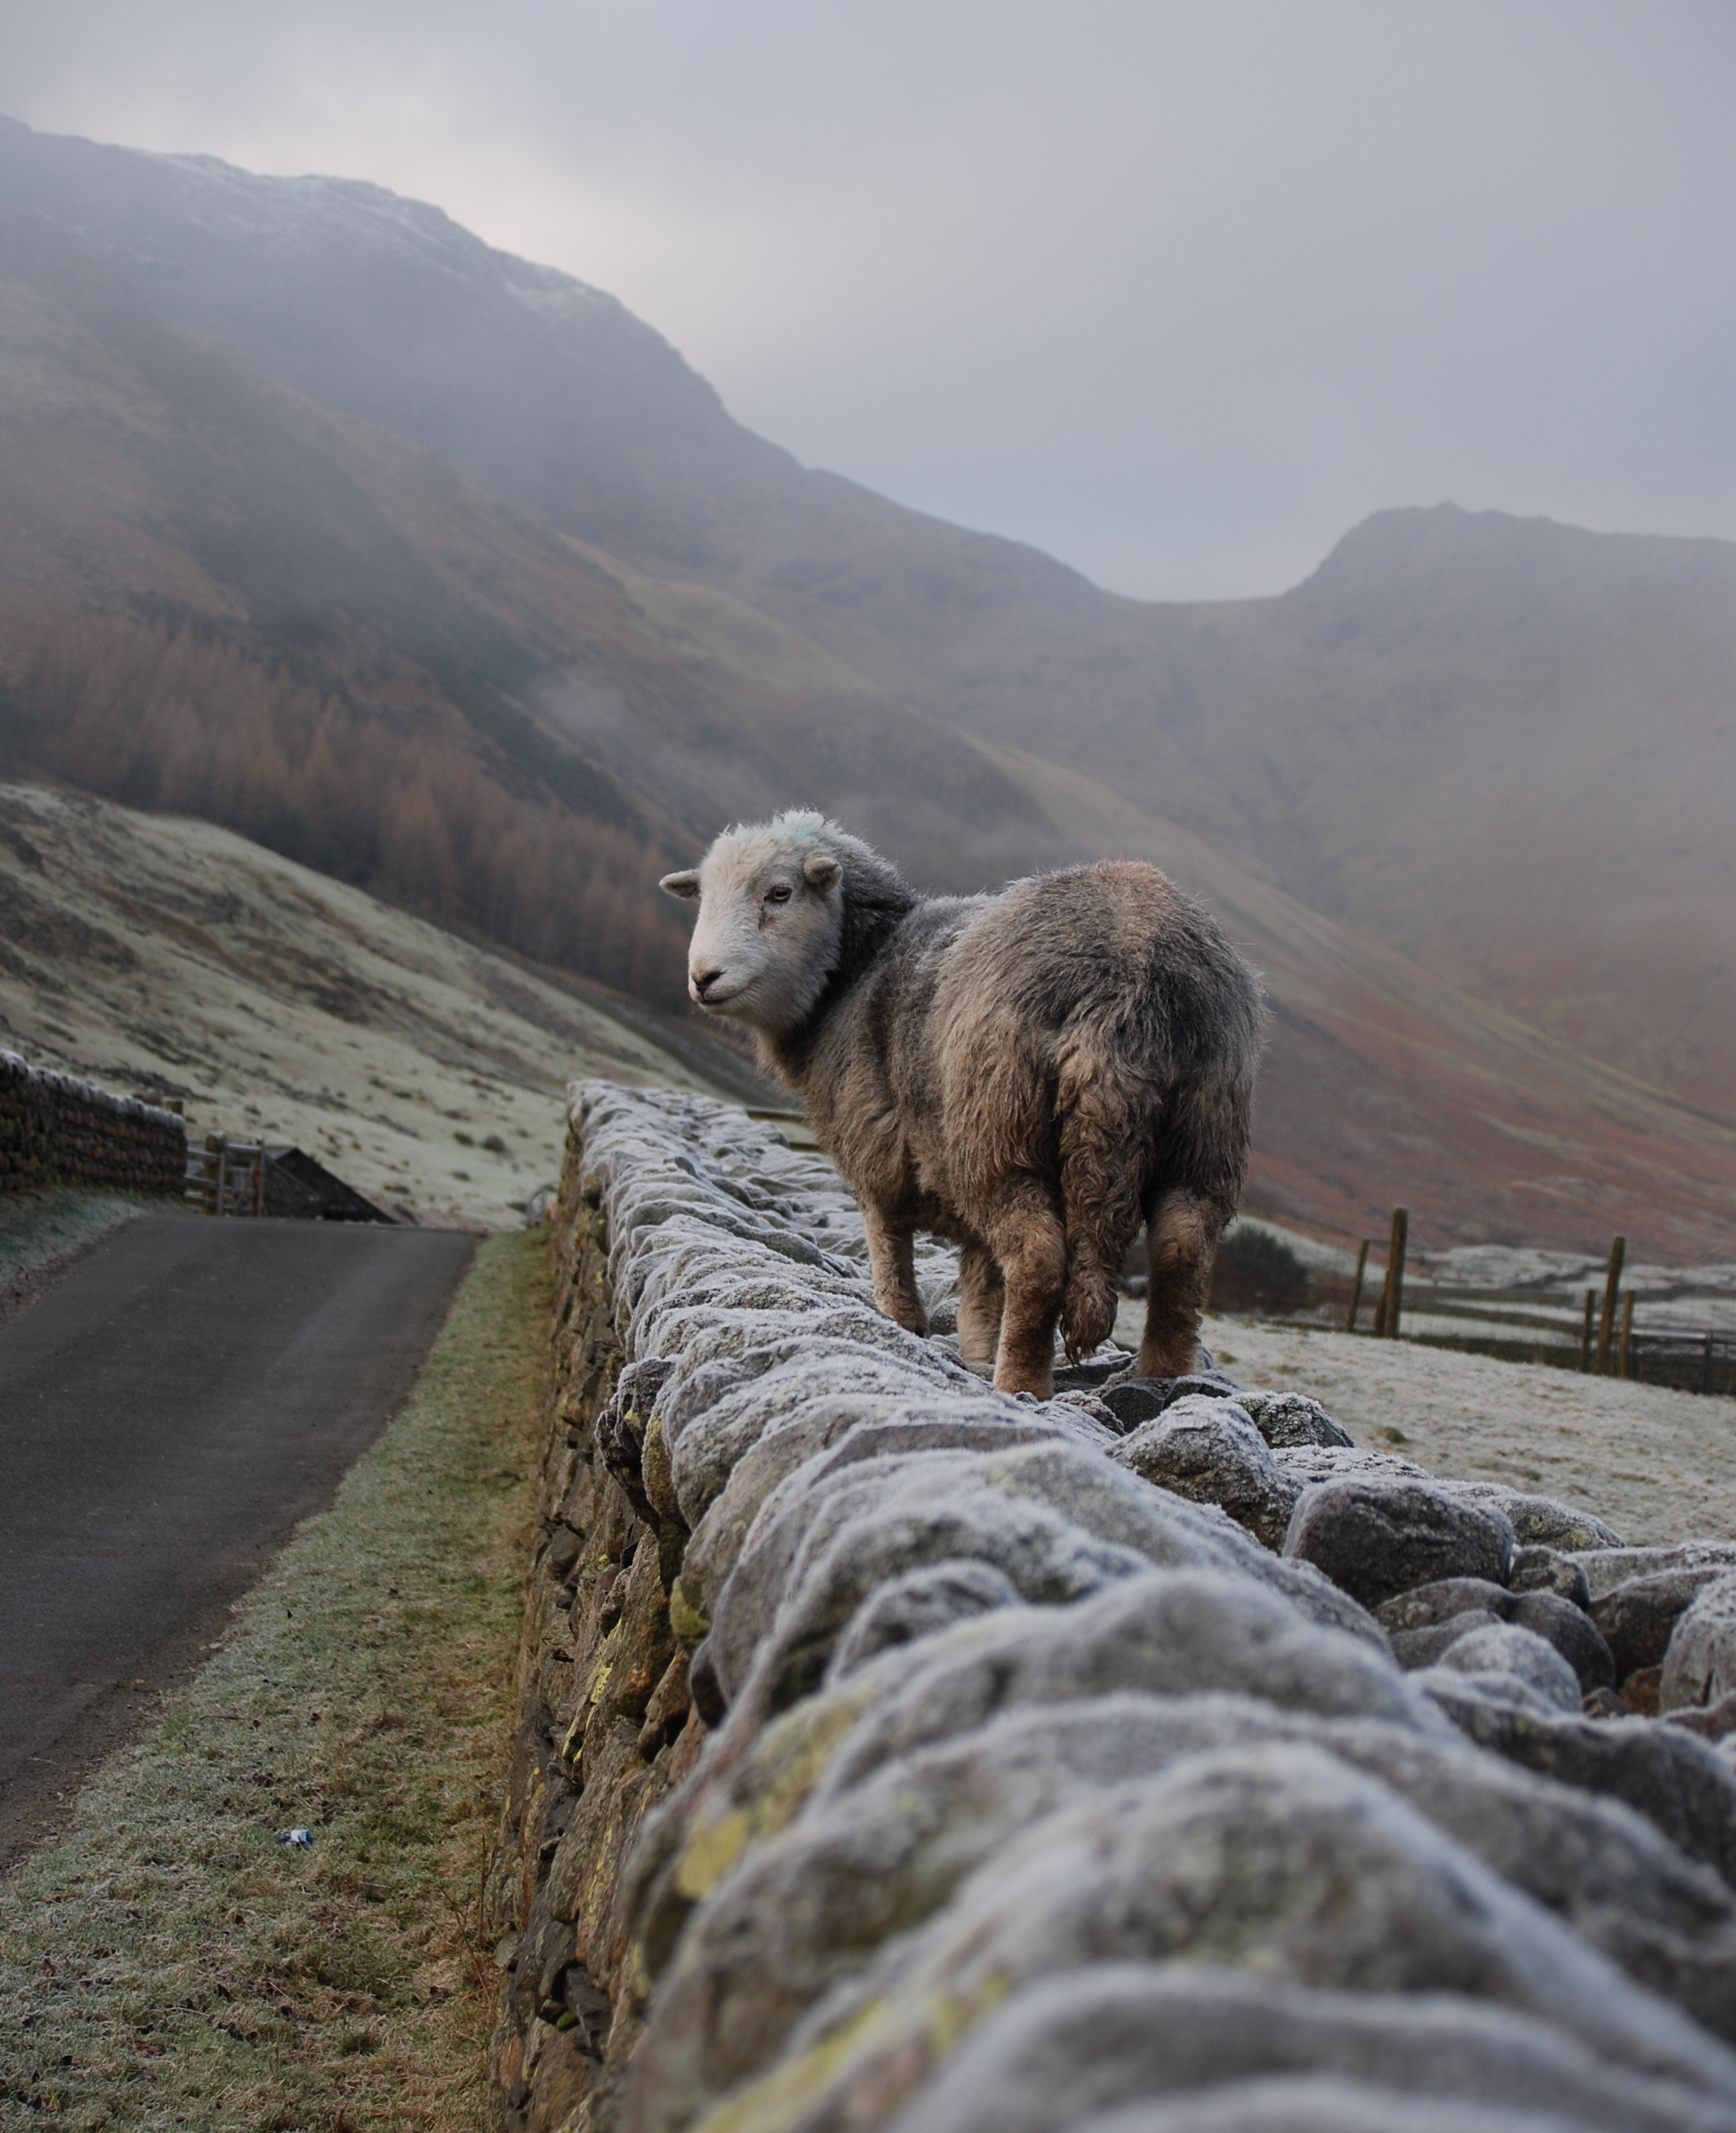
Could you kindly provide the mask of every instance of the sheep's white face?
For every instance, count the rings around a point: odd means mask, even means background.
[[[717,839],[699,869],[665,877],[661,885],[670,893],[699,903],[689,961],[689,994],[706,1011],[773,1036],[795,1029],[812,1009],[835,964],[842,927],[841,869],[834,858],[777,836],[730,832]]]

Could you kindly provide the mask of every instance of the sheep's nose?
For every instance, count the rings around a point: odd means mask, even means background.
[[[703,1001],[710,988],[723,976],[721,970],[714,969],[706,972],[695,974],[692,980],[693,989]]]

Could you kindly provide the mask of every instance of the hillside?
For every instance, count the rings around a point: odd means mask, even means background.
[[[195,1139],[212,1130],[302,1146],[389,1211],[421,1223],[510,1225],[538,1186],[557,1182],[565,1131],[560,1092],[579,1073],[741,1097],[752,1088],[728,1057],[704,1064],[676,1031],[685,1059],[570,984],[471,944],[209,824],[141,814],[76,794],[0,783],[0,1044],[122,1092],[181,1098]]]
[[[1623,538],[1444,508],[1387,513],[1354,532],[1306,584],[1277,599],[1187,607],[1115,599],[1046,556],[907,513],[752,437],[667,343],[597,290],[490,248],[431,208],[336,179],[259,179],[207,158],[154,156],[0,128],[0,768],[217,821],[412,910],[670,1007],[679,1001],[684,922],[652,884],[729,818],[818,804],[880,844],[925,886],[961,889],[1116,850],[1149,851],[1227,912],[1268,974],[1279,1014],[1262,1116],[1261,1190],[1286,1213],[1363,1232],[1401,1197],[1442,1242],[1484,1235],[1590,1248],[1618,1225],[1658,1256],[1722,1256],[1731,1215],[1736,865],[1726,831],[1736,784],[1736,547]]]
[[[996,759],[1040,801],[1061,835],[1101,850],[1148,859],[1207,901],[1264,976],[1277,1011],[1256,1100],[1253,1208],[1325,1225],[1353,1237],[1380,1235],[1391,1204],[1410,1204],[1417,1249],[1432,1252],[1468,1240],[1559,1239],[1595,1252],[1618,1230],[1671,1264],[1727,1256],[1736,1190],[1736,1129],[1705,1120],[1657,1091],[1599,1064],[1490,1005],[1450,990],[1416,965],[1322,917],[1185,827],[1153,816],[1083,774],[1008,749]]]
[[[1299,900],[1398,949],[1426,969],[1714,1113],[1736,1118],[1736,856],[1727,831],[1736,814],[1736,544],[1610,536],[1448,507],[1382,514],[1348,536],[1312,578],[1282,598],[1197,610],[1148,609],[1122,642],[1127,681],[1117,694],[1081,652],[1056,676],[1069,703],[1066,758],[1151,809],[1177,812],[1172,795],[1209,789],[1214,830],[1258,852],[1265,869]],[[1057,753],[1054,719],[1009,692],[988,695],[967,714],[974,730],[1048,755]]]
[[[488,494],[643,571],[709,583],[801,630],[875,691],[989,739],[1073,763],[1195,829],[1251,848],[1285,889],[1466,987],[1703,1108],[1731,1116],[1736,1014],[1727,944],[1736,936],[1736,861],[1724,831],[1736,798],[1736,545],[1603,537],[1490,513],[1391,512],[1355,531],[1308,583],[1277,599],[1192,607],[1119,600],[1035,551],[938,523],[796,461],[732,421],[714,393],[661,338],[598,290],[488,248],[434,209],[336,179],[258,180],[207,158],[147,156],[0,124],[0,171],[9,201],[35,212],[179,327],[219,338],[300,394],[413,441]],[[604,742],[608,722],[583,705],[576,725]]]
[[[0,215],[0,583],[9,701],[0,702],[0,763],[65,777],[108,796],[209,815],[441,918],[474,923],[514,946],[671,1004],[681,999],[681,922],[653,884],[727,812],[753,815],[791,793],[852,812],[934,877],[973,886],[987,865],[956,833],[960,812],[994,826],[1031,814],[1022,796],[959,737],[830,662],[781,676],[748,674],[647,614],[593,554],[468,486],[440,460],[384,429],[330,413],[265,378],[235,351],[167,325],[123,281],[27,213]],[[885,772],[896,762],[912,781],[894,805]]]

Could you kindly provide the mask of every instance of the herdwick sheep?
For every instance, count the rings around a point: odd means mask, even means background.
[[[915,1334],[928,1331],[911,1261],[915,1231],[933,1232],[961,1248],[959,1341],[967,1361],[993,1367],[998,1388],[1050,1395],[1057,1321],[1075,1360],[1094,1351],[1113,1330],[1119,1271],[1142,1221],[1149,1223],[1149,1298],[1138,1368],[1142,1375],[1177,1375],[1195,1367],[1200,1313],[1216,1242],[1238,1204],[1248,1154],[1250,1101],[1265,1013],[1258,982],[1209,915],[1147,864],[1117,861],[1027,878],[991,896],[921,898],[868,845],[815,813],[792,812],[719,836],[698,868],[665,877],[663,888],[700,905],[690,956],[690,994],[704,1009],[753,1031],[762,1063],[802,1095],[815,1133],[863,1206],[878,1306]]]

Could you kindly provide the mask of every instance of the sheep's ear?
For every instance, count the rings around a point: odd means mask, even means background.
[[[696,900],[700,893],[700,878],[698,869],[688,869],[668,874],[661,879],[660,887],[672,896],[685,900]]]
[[[804,879],[811,888],[823,893],[834,887],[841,877],[841,866],[834,858],[822,855],[816,855],[805,860],[803,868]]]

